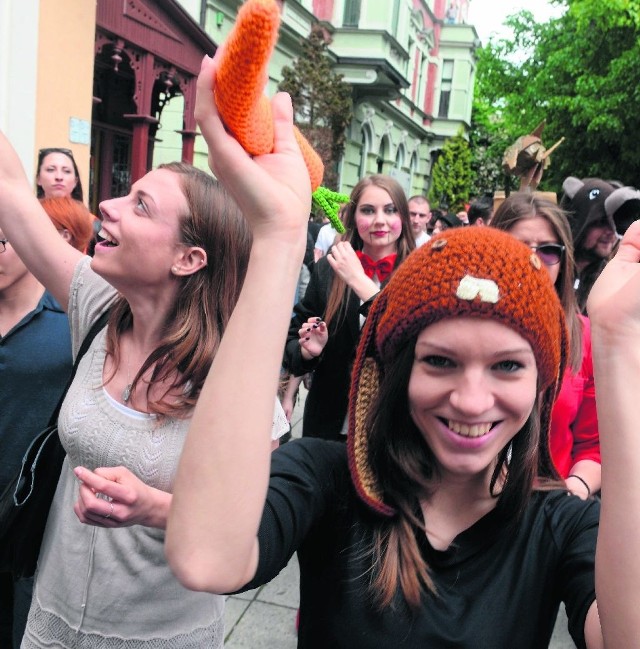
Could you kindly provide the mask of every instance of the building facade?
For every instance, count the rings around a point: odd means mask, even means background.
[[[91,209],[96,213],[99,200],[129,192],[130,185],[152,167],[158,128],[164,107],[175,97],[181,97],[182,112],[175,136],[173,158],[192,162],[196,131],[193,109],[196,79],[204,52],[213,55],[217,46],[177,0],[18,0],[1,0],[0,5],[0,39],[3,45],[0,72],[0,127],[15,146],[28,176],[33,179],[39,148],[64,147],[72,150]]]
[[[354,117],[349,128],[345,152],[340,167],[340,189],[348,193],[360,178],[370,173],[385,173],[396,177],[408,195],[428,192],[431,167],[446,138],[453,136],[462,128],[466,133],[470,125],[475,74],[475,50],[480,45],[475,29],[467,23],[468,0],[283,0],[279,0],[282,10],[282,22],[279,40],[270,64],[268,94],[275,92],[283,66],[288,65],[300,54],[301,39],[307,37],[314,24],[321,24],[329,38],[328,53],[334,68],[352,87]],[[222,42],[233,25],[241,0],[184,0],[201,21],[205,30],[216,43]],[[173,149],[168,136],[159,153],[169,159]],[[172,131],[168,111],[165,133]]]
[[[212,54],[232,28],[241,0],[3,0],[0,4],[0,38],[3,44],[0,71],[0,127],[14,143],[28,175],[33,179],[38,148],[56,146],[72,148],[93,211],[101,199],[128,191],[128,185],[158,163],[183,159],[206,169],[206,156],[193,120],[194,83],[203,53]],[[474,52],[479,43],[474,27],[466,25],[466,0],[277,0],[282,12],[281,34],[269,68],[268,94],[275,93],[284,66],[292,64],[313,26],[320,24],[329,38],[328,53],[334,69],[351,85],[355,114],[348,130],[346,148],[339,168],[341,190],[347,192],[366,174],[381,172],[396,176],[408,194],[427,192],[432,162],[448,136],[469,128],[475,70]]]

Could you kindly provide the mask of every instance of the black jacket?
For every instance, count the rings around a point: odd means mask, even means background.
[[[330,326],[328,341],[320,358],[309,361],[303,359],[300,351],[298,331],[309,317],[324,317],[334,273],[325,256],[316,263],[305,295],[295,307],[289,330],[284,357],[284,365],[292,374],[299,376],[314,370],[312,385],[306,400],[303,422],[303,436],[319,437],[327,439],[344,440],[344,436],[340,434],[347,412],[351,370],[360,333],[359,298],[351,291],[345,317],[336,324],[337,316]]]

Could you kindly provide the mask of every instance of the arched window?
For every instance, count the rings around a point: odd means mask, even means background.
[[[405,161],[405,148],[402,143],[397,150],[395,162],[395,168],[399,170],[403,168]]]
[[[414,187],[414,179],[416,174],[418,170],[418,157],[417,152],[414,152],[411,157],[409,168],[410,174],[410,187]]]
[[[360,158],[358,172],[358,178],[361,179],[367,174],[367,161],[371,146],[372,137],[370,127],[366,124],[362,126],[361,133],[361,139]]]
[[[381,140],[380,146],[377,158],[377,173],[380,174],[384,173],[384,164],[386,155],[387,143],[387,138],[383,137]]]

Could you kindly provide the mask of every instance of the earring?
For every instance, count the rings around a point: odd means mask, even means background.
[[[172,266],[171,269],[171,270],[173,274],[177,274],[178,272],[178,270],[176,266]]]

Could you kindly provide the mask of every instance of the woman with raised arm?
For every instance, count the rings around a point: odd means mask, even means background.
[[[0,134],[0,228],[29,270],[47,287],[69,315],[74,356],[86,332],[106,309],[111,309],[108,327],[98,334],[82,359],[59,415],[59,435],[67,454],[45,532],[30,613],[22,646],[28,649],[50,647],[222,647],[224,598],[185,590],[172,574],[164,556],[164,533],[178,460],[193,409],[242,285],[251,244],[251,233],[239,209],[220,184],[205,173],[182,163],[164,165],[135,182],[127,196],[101,202],[102,229],[93,260],[67,245],[57,233],[28,184],[17,157],[6,138]],[[271,395],[268,417],[273,423],[276,388]],[[251,393],[242,391],[239,410],[247,412],[246,401]],[[272,441],[267,431],[264,442],[268,449]]]
[[[251,588],[274,578],[297,550],[301,572],[300,647],[547,647],[560,601],[565,601],[571,633],[579,647],[603,648],[595,598],[594,562],[599,502],[569,498],[551,463],[548,447],[548,427],[552,402],[570,352],[563,310],[544,269],[528,247],[496,229],[457,229],[437,236],[405,260],[371,306],[359,345],[351,385],[348,445],[312,438],[293,441],[271,455],[264,439],[269,426],[268,400],[278,382],[279,354],[304,245],[306,207],[292,191],[291,165],[297,156],[286,147],[256,161],[244,153],[218,120],[211,87],[215,85],[215,62],[202,70],[196,115],[222,179],[253,220],[254,240],[247,277],[193,417],[178,472],[167,532],[167,557],[182,583],[196,590],[227,592]],[[240,392],[249,392],[257,408],[242,411]],[[286,142],[290,141],[289,126],[279,122]]]

